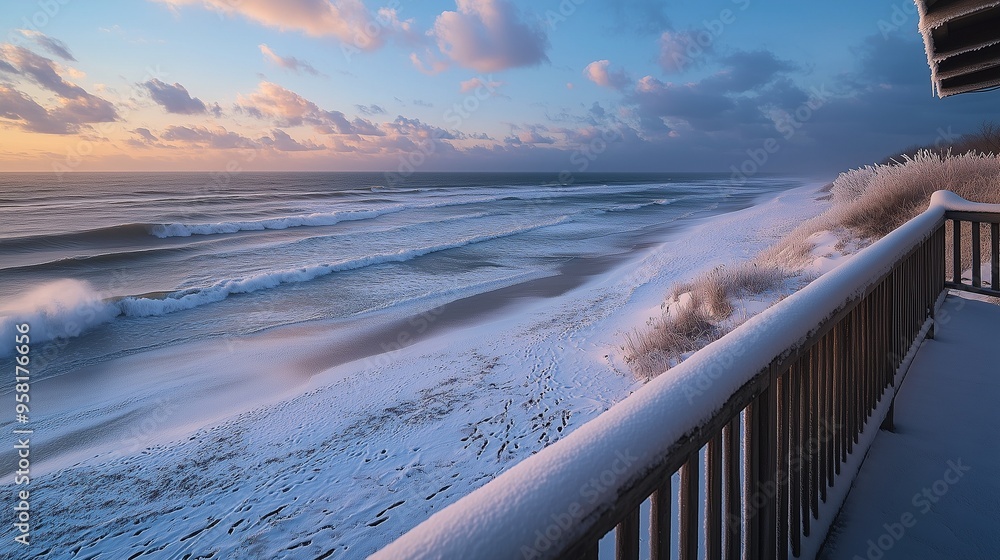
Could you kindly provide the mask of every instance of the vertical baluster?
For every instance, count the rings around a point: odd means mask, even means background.
[[[827,400],[827,416],[828,422],[825,434],[825,449],[827,465],[827,487],[833,487],[836,473],[839,472],[839,463],[836,459],[836,437],[839,432],[835,409],[836,397],[834,362],[834,331],[830,330],[824,338],[824,361],[826,372]]]
[[[961,275],[962,271],[961,258],[961,221],[956,219],[952,220],[953,226],[953,270],[952,281],[957,284],[961,283]]]
[[[817,341],[816,352],[816,365],[818,376],[817,400],[818,404],[817,417],[816,442],[815,448],[818,454],[816,461],[818,469],[817,486],[819,494],[818,499],[825,503],[827,499],[827,482],[829,475],[829,468],[825,427],[829,425],[828,410],[828,377],[826,357],[826,343],[827,337],[823,336]]]
[[[663,483],[653,494],[651,498],[650,537],[650,544],[651,560],[670,560],[671,507],[672,497],[671,479],[668,475]]]
[[[935,244],[935,248],[937,255],[938,267],[935,271],[935,276],[940,279],[939,284],[942,288],[947,274],[945,263],[945,235],[944,226],[942,226],[938,232],[939,237]]]
[[[875,291],[867,297],[867,329],[868,335],[865,341],[867,358],[866,363],[866,374],[868,389],[868,418],[873,414],[878,398],[880,383],[882,379],[878,364],[878,330],[877,295]]]
[[[801,362],[800,374],[801,380],[798,403],[799,407],[799,417],[798,442],[796,452],[798,463],[797,467],[800,472],[800,500],[802,529],[801,533],[804,537],[809,535],[811,526],[809,513],[811,500],[810,496],[811,490],[811,463],[808,450],[810,435],[810,407],[811,399],[810,395],[812,382],[808,359],[806,356]],[[795,551],[797,557],[799,552]]]
[[[788,447],[784,450],[786,454],[797,453],[799,449],[800,433],[801,372],[797,362],[789,372],[788,395],[788,426],[789,442]],[[783,519],[778,521],[782,523],[779,530],[787,526],[787,533],[790,537],[793,552],[800,541],[801,529],[800,509],[801,473],[799,464],[792,468],[787,468],[788,484],[788,495],[789,503],[787,507],[788,514],[787,521]],[[779,543],[779,553],[783,552],[789,545],[788,541]]]
[[[862,425],[865,423],[869,412],[869,405],[871,372],[868,368],[869,355],[868,348],[868,343],[871,333],[868,319],[869,297],[864,297],[859,305],[859,335],[857,347],[860,362],[859,373],[861,404],[861,419]]]
[[[863,366],[863,331],[862,329],[864,321],[860,308],[856,308],[854,314],[854,335],[852,347],[852,353],[854,357],[855,411],[854,415],[855,419],[854,437],[853,441],[856,445],[859,441],[859,437],[864,425],[865,416],[864,405],[864,387],[862,381],[864,377]]]
[[[789,491],[794,492],[794,487],[788,476],[789,471],[787,460],[789,453],[790,430],[793,426],[790,415],[793,399],[790,389],[792,381],[795,375],[795,368],[794,363],[790,369],[778,375],[776,388],[777,398],[777,429],[776,438],[777,442],[776,455],[777,463],[776,469],[778,476],[774,479],[776,508],[776,538],[778,558],[782,559],[787,557],[789,531],[798,529],[789,527]]]
[[[835,353],[837,378],[837,390],[838,394],[837,405],[837,413],[839,432],[837,439],[838,455],[837,470],[839,475],[841,468],[841,464],[846,461],[847,451],[847,440],[849,436],[849,425],[847,417],[847,407],[848,397],[846,388],[847,368],[847,354],[846,347],[849,328],[845,317],[835,328],[837,335],[837,345]]]
[[[724,429],[723,436],[723,445],[725,449],[725,484],[726,488],[725,523],[725,559],[730,560],[739,560],[741,556],[741,503],[740,480],[740,459],[739,414],[730,421]]]
[[[617,525],[615,538],[616,546],[616,560],[639,560],[639,512],[638,508],[631,512]]]
[[[710,560],[720,560],[722,556],[722,522],[723,518],[722,467],[722,443],[721,433],[716,435],[708,442],[706,456],[706,507],[705,511],[706,519],[706,558]]]
[[[680,560],[697,560],[698,556],[699,525],[698,488],[699,452],[695,451],[681,468],[680,473],[680,501],[679,505],[680,523],[679,529],[680,535]]]
[[[776,388],[777,368],[772,364],[770,368],[770,381],[767,393],[766,410],[761,419],[763,423],[762,430],[767,434],[768,442],[766,453],[763,455],[764,473],[762,484],[773,484],[777,479],[776,437],[777,431],[777,393]],[[776,501],[769,499],[763,514],[763,531],[762,542],[767,558],[774,557],[776,549],[776,526],[777,522],[776,507]]]
[[[884,281],[880,287],[879,292],[879,338],[880,344],[879,348],[881,377],[882,388],[882,392],[892,385],[890,347],[891,313],[889,296],[890,292],[889,281]]]
[[[810,487],[809,491],[810,505],[814,517],[818,519],[819,513],[820,476],[821,455],[819,454],[820,398],[822,383],[819,370],[819,348],[815,345],[809,350],[809,376],[810,380],[809,403],[809,428],[806,446],[804,452],[808,458],[810,477]]]
[[[761,402],[763,395],[759,395],[747,406],[744,428],[745,453],[744,482],[746,498],[744,502],[744,518],[746,522],[746,537],[747,559],[754,560],[761,558],[760,525],[760,513],[754,501],[759,490],[758,483],[760,478],[762,453],[764,448],[762,439],[764,435],[759,432],[760,422],[759,417],[762,411]]]
[[[857,338],[856,322],[857,314],[855,308],[845,319],[849,334],[845,338],[846,346],[845,350],[846,354],[845,358],[847,387],[846,385],[847,403],[846,421],[848,426],[847,439],[847,454],[853,453],[854,437],[857,424],[857,407],[856,358],[857,354],[854,350]]]
[[[791,467],[789,463],[782,462],[781,468],[788,478],[788,492],[781,495],[781,517],[778,521],[778,528],[782,536],[790,537],[791,544],[797,542],[802,531],[802,525],[799,519],[799,487],[801,483],[799,465]],[[792,365],[787,374],[788,386],[785,399],[788,404],[788,410],[785,416],[788,420],[788,426],[786,430],[788,444],[782,447],[782,451],[785,455],[784,459],[798,452],[799,430],[799,402],[801,398],[799,387],[802,383],[801,371],[797,362]],[[789,546],[789,537],[778,543],[778,552],[783,555]]]
[[[991,273],[990,280],[992,290],[996,291],[1000,291],[1000,223],[990,223],[991,237]]]
[[[980,223],[972,220],[971,225],[972,259],[972,285],[975,287],[981,287],[981,252]]]

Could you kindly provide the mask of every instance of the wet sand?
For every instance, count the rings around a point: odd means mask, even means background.
[[[557,297],[585,283],[589,278],[603,273],[633,256],[630,251],[606,256],[574,258],[561,265],[556,275],[526,281],[510,286],[466,297],[438,306],[419,314],[394,319],[372,326],[350,330],[334,348],[328,348],[297,362],[296,370],[317,373],[345,363],[398,350],[451,330],[486,320],[519,304],[533,299]]]

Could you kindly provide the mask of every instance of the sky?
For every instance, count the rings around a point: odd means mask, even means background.
[[[227,173],[264,170],[417,172],[422,171],[545,171],[567,175],[589,171],[715,171],[743,177],[780,171],[821,177],[878,161],[911,145],[947,142],[995,117],[1000,93],[978,93],[939,99],[934,96],[912,1],[780,2],[776,0],[282,0],[27,0],[5,3],[0,22],[0,171],[203,171]]]

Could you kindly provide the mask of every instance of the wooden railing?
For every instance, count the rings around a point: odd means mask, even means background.
[[[945,218],[951,221],[952,241],[950,245],[952,265],[951,280],[945,283],[948,288],[995,296],[1000,296],[1000,216],[994,213],[979,211],[948,211]],[[971,259],[970,283],[963,283],[964,261],[962,257],[963,251],[963,229],[970,231]],[[990,271],[988,283],[982,277],[983,262],[982,253],[983,241],[988,239]],[[965,223],[969,224],[968,228],[963,227]],[[984,233],[988,226],[988,232]]]
[[[594,420],[437,514],[374,556],[378,558],[598,558],[601,538],[613,530],[616,559],[653,558],[761,559],[815,556],[879,426],[892,427],[892,400],[921,341],[933,335],[933,314],[945,295],[946,219],[992,223],[991,287],[996,287],[998,206],[972,204],[950,193],[938,193],[927,211],[853,257],[849,261],[702,350]],[[961,289],[988,291],[978,277]],[[648,519],[639,515],[648,500]],[[951,247],[960,247],[960,232]]]

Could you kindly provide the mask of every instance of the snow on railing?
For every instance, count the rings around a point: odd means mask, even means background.
[[[891,422],[891,400],[921,340],[932,335],[932,314],[944,293],[945,221],[950,212],[973,213],[979,221],[1000,216],[1000,205],[978,205],[939,190],[927,210],[836,268],[705,348],[578,429],[427,520],[378,553],[372,558],[598,558],[598,540],[614,528],[618,558],[637,558],[648,549],[650,558],[697,558],[699,545],[705,547],[707,558],[782,558],[814,555],[843,500],[879,424]],[[651,500],[649,521],[639,520],[640,503]],[[640,545],[640,525],[648,525],[649,536]],[[673,503],[679,503],[679,517],[670,512]]]

